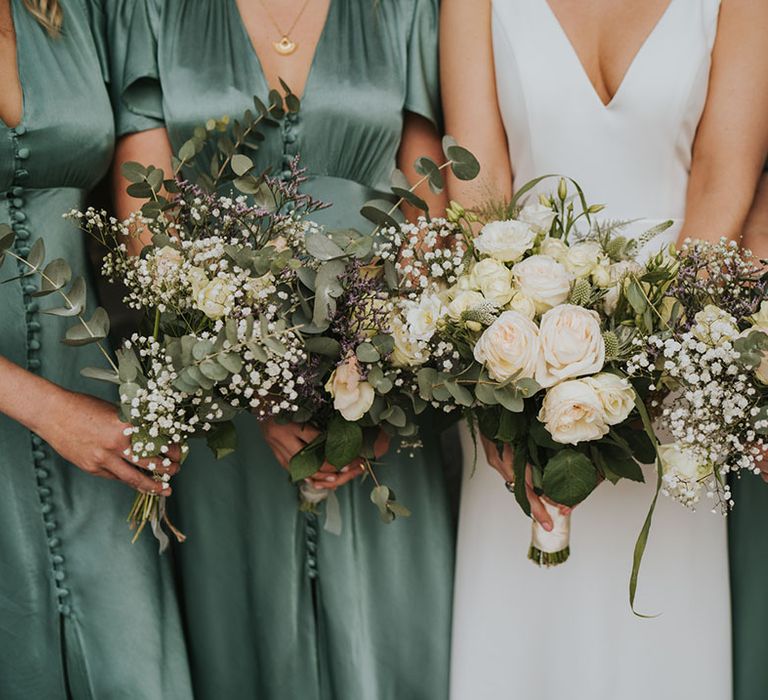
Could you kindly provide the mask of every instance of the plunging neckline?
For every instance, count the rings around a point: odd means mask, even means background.
[[[13,124],[7,123],[4,118],[0,115],[0,125],[8,130],[13,130],[19,128],[24,124],[26,116],[26,95],[23,77],[21,51],[18,29],[18,23],[16,13],[16,4],[15,0],[10,0],[9,5],[10,17],[14,43],[15,57],[15,69],[20,90],[21,98],[21,106],[17,123]]]
[[[329,29],[337,0],[330,0],[324,23],[314,49],[313,55],[309,65],[301,95],[296,95],[303,103],[310,89]],[[263,66],[261,59],[242,16],[237,0],[230,0],[232,9],[235,14],[237,24],[249,48],[253,59],[256,65],[264,87],[269,90],[275,87],[270,84]],[[291,84],[287,85],[292,88]]]
[[[541,1],[546,6],[546,10],[569,49],[578,66],[579,71],[587,83],[592,94],[603,109],[608,110],[615,105],[623,93],[625,85],[630,79],[636,65],[642,57],[647,46],[656,35],[669,15],[676,0],[668,0],[668,4],[639,46],[627,67],[613,95],[605,102],[599,93],[588,72],[582,59],[568,33],[548,0]]]

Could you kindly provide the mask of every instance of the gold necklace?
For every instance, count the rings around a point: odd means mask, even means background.
[[[307,7],[310,0],[306,0],[288,29],[283,31],[271,12],[266,0],[260,0],[261,4],[265,11],[269,19],[281,37],[279,41],[273,42],[273,46],[276,52],[286,56],[294,53],[298,47],[298,44],[290,38],[290,34],[294,29]]]

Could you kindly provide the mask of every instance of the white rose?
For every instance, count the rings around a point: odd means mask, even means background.
[[[549,232],[556,217],[555,213],[551,207],[543,205],[540,203],[536,203],[523,207],[518,216],[519,220],[537,228],[545,233]]]
[[[604,256],[600,244],[594,241],[583,241],[573,245],[569,248],[564,261],[565,268],[575,276],[580,278],[589,276],[598,265],[600,261]]]
[[[438,322],[446,314],[446,308],[437,294],[425,294],[417,301],[406,301],[404,305],[405,311],[405,319],[410,333],[416,341],[429,341],[436,331]]]
[[[678,443],[671,443],[658,446],[658,453],[664,474],[691,483],[705,478],[714,472],[711,464],[702,464],[696,454]]]
[[[210,280],[208,278],[205,272],[202,268],[192,266],[185,269],[187,280],[191,289],[193,297],[196,297],[208,284]]]
[[[357,421],[363,417],[372,405],[375,397],[375,392],[372,386],[366,381],[362,381],[358,361],[354,355],[350,355],[334,370],[325,387],[334,400],[334,407],[347,421]]]
[[[522,293],[519,292],[514,295],[507,308],[518,312],[530,319],[533,320],[536,314],[536,307],[533,301]]]
[[[594,388],[586,380],[568,380],[547,390],[538,418],[545,426],[554,441],[563,444],[575,444],[599,439],[608,433],[610,428],[607,422],[602,402]]]
[[[571,276],[562,264],[545,255],[534,255],[514,265],[512,271],[521,292],[535,303],[537,313],[542,313],[553,307],[565,302],[570,293]]]
[[[533,378],[538,360],[539,350],[538,328],[532,321],[516,311],[505,311],[483,333],[474,348],[474,358],[486,367],[491,378],[502,382],[514,378]]]
[[[474,284],[482,293],[487,300],[499,306],[503,306],[512,299],[513,291],[512,284],[513,280],[512,273],[506,266],[494,259],[488,257],[476,264],[472,272]]]
[[[154,254],[155,267],[157,276],[161,278],[174,272],[182,265],[183,257],[180,251],[170,246],[164,246],[157,250]]]
[[[196,308],[202,312],[208,317],[213,320],[218,320],[227,314],[231,308],[232,292],[226,281],[218,278],[210,282],[195,295],[194,300]]]
[[[540,254],[548,256],[559,262],[563,262],[568,251],[568,246],[562,239],[556,238],[548,237],[543,239],[540,245]]]
[[[562,304],[545,313],[541,320],[540,331],[541,354],[535,380],[543,387],[549,387],[569,378],[594,374],[602,369],[605,361],[605,346],[602,336],[599,316],[595,311],[571,304]]]
[[[392,355],[392,361],[395,366],[402,367],[407,367],[416,366],[422,364],[427,360],[427,356],[424,344],[414,339],[408,331],[405,323],[399,315],[393,315],[390,322],[390,330],[394,343],[394,349]]]
[[[708,305],[695,315],[695,324],[692,329],[693,335],[701,341],[714,346],[725,340],[734,340],[740,335],[736,320],[732,315],[714,305]]]
[[[482,305],[486,302],[485,298],[481,293],[476,291],[457,290],[447,307],[448,315],[455,320],[459,320],[464,312]]]
[[[626,420],[631,413],[634,407],[635,392],[628,380],[611,373],[600,373],[591,377],[587,377],[584,381],[591,385],[600,399],[604,412],[606,423],[611,426],[620,424]]]
[[[533,247],[536,235],[529,224],[517,220],[492,221],[483,227],[474,242],[476,249],[481,253],[502,262],[514,262],[522,258],[525,253]]]

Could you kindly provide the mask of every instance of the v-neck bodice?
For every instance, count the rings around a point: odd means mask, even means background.
[[[632,61],[616,94],[607,106],[599,98],[565,32],[545,0],[493,0],[493,35],[498,97],[508,139],[510,157],[517,184],[547,173],[563,173],[579,181],[591,202],[609,204],[605,215],[615,218],[683,219],[687,185],[690,170],[693,142],[707,97],[712,51],[717,29],[720,0],[672,0]]]
[[[650,30],[645,36],[630,58],[622,76],[612,95],[605,101],[598,91],[593,79],[588,73],[583,60],[574,44],[569,32],[560,19],[548,0],[543,3],[546,12],[557,26],[558,32],[564,41],[570,45],[575,61],[581,69],[585,83],[592,89],[596,99],[608,110],[619,100],[625,83],[631,80],[631,76],[636,63],[641,62],[647,45],[653,43],[656,35],[662,31],[675,0],[666,0],[667,4],[661,14],[656,20]]]
[[[269,132],[255,157],[258,167],[269,167],[275,172],[282,172],[297,154],[311,178],[331,178],[357,184],[375,192],[386,191],[402,136],[404,111],[412,111],[437,122],[438,104],[436,57],[436,2],[432,0],[331,0],[325,27],[319,39],[298,115],[286,120],[280,133]],[[237,118],[253,104],[253,95],[264,98],[268,89],[262,69],[234,0],[173,0],[137,0],[128,20],[127,56],[122,74],[122,113],[117,118],[122,134],[164,124],[176,149],[190,136],[194,128],[212,117],[227,115]]]

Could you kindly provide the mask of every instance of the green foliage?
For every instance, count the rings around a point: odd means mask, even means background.
[[[581,452],[574,449],[562,449],[548,461],[544,470],[543,481],[543,492],[554,502],[567,506],[572,507],[577,505],[588,497],[596,487],[598,483],[598,472],[591,460]]]

